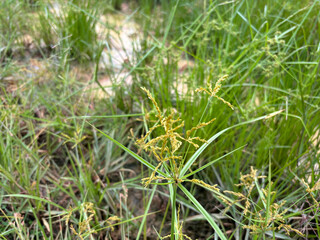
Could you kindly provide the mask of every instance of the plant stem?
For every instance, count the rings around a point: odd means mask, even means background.
[[[171,205],[172,210],[171,227],[171,240],[174,240],[175,238],[175,229],[174,231],[175,225],[175,219],[176,203],[176,197],[177,185],[175,183],[171,186],[173,186],[173,191],[172,206]]]

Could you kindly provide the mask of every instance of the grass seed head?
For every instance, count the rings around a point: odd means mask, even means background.
[[[73,234],[82,240],[83,238],[84,240],[83,235],[89,235],[95,233],[96,231],[90,227],[90,226],[93,221],[96,214],[93,203],[89,202],[84,202],[78,207],[73,208],[69,208],[69,209],[66,214],[63,218],[65,220],[66,226],[68,226],[70,219],[72,215],[75,211],[79,211],[80,215],[82,216],[79,220],[77,227],[76,227],[72,224],[70,224],[70,228]],[[112,225],[111,227],[112,222],[120,220],[117,216],[112,216],[107,219],[106,222],[110,227],[112,231],[114,230]]]
[[[93,220],[94,217],[96,213],[93,206],[93,203],[89,202],[84,202],[78,207],[74,208],[70,208],[67,212],[67,213],[64,217],[67,226],[68,224],[73,212],[79,210],[80,214],[88,217],[86,217],[78,223],[78,230],[77,232],[73,224],[70,225],[70,230],[71,228],[72,233],[82,240],[83,239],[82,235],[85,233],[87,234],[91,234],[95,232],[95,230],[91,230],[90,228],[90,224]]]
[[[201,180],[197,179],[193,179],[191,180],[187,180],[201,186],[218,192],[221,190],[217,187],[217,184],[213,185],[210,185]]]
[[[308,183],[306,183],[306,182],[303,178],[302,180],[303,184],[306,186],[306,190],[310,195],[314,202],[316,206],[319,206],[320,204],[315,197],[314,198],[313,192],[320,190],[320,180],[318,180],[318,181],[311,189]]]
[[[220,84],[228,78],[228,75],[225,75],[219,79],[218,80],[215,85],[213,89],[212,86],[210,83],[207,83],[207,89],[201,87],[196,89],[196,92],[204,92],[209,95],[209,96],[214,97],[221,101],[227,105],[233,110],[234,110],[234,108],[232,104],[222,98],[218,96],[217,95],[217,94],[220,90],[222,86],[222,84]]]
[[[196,142],[206,143],[206,140],[196,136],[194,137],[190,137],[191,133],[212,123],[215,119],[210,120],[209,122],[201,123],[187,132],[185,137],[181,130],[185,126],[183,121],[180,117],[176,117],[177,114],[175,110],[171,109],[170,113],[166,115],[160,109],[158,104],[154,98],[151,94],[150,91],[145,88],[141,88],[147,95],[153,104],[156,110],[156,118],[158,118],[157,123],[147,131],[147,133],[139,139],[135,140],[138,147],[146,151],[153,154],[159,163],[155,169],[149,177],[142,180],[143,184],[147,187],[152,181],[156,179],[155,175],[157,171],[165,162],[169,161],[172,168],[173,176],[179,176],[179,171],[182,158],[177,152],[180,148],[184,141],[192,145],[196,148],[199,148],[199,146]],[[152,138],[151,135],[156,129],[163,132],[156,137]]]
[[[122,220],[118,217],[116,216],[112,216],[110,217],[106,220],[106,222],[111,229],[111,231],[114,231],[114,227],[112,226],[113,222]]]

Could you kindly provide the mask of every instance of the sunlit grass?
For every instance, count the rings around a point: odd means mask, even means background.
[[[3,0],[0,4],[0,235],[3,239],[111,239],[116,238],[139,239],[169,237],[200,239],[224,238],[229,239],[277,239],[298,238],[318,239],[320,231],[319,219],[319,106],[320,100],[319,63],[319,1],[255,1],[251,0],[231,1],[131,1],[117,0],[104,2],[87,0],[67,1],[23,1]],[[194,226],[203,226],[206,232],[195,231]],[[66,225],[64,216],[74,209]],[[97,89],[107,85],[97,97]],[[120,14],[119,20],[110,18]]]

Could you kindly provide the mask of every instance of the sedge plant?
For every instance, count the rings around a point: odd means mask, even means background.
[[[232,151],[219,158],[212,161],[197,169],[192,171],[191,168],[200,155],[214,140],[227,131],[236,127],[271,117],[279,113],[273,113],[257,118],[231,126],[219,132],[207,140],[201,138],[196,135],[197,130],[205,127],[214,122],[215,118],[207,122],[201,122],[201,117],[200,123],[183,134],[184,122],[174,110],[166,111],[161,111],[157,102],[150,92],[147,88],[142,88],[154,106],[155,111],[156,122],[145,134],[136,140],[136,143],[139,148],[154,156],[158,164],[154,165],[100,130],[96,128],[94,128],[147,167],[153,171],[149,176],[141,180],[146,188],[151,184],[158,185],[166,185],[169,189],[172,215],[171,220],[171,230],[170,239],[180,239],[181,235],[181,229],[177,215],[176,205],[177,193],[177,188],[183,192],[196,208],[206,219],[220,239],[228,239],[219,226],[212,217],[203,207],[186,187],[182,186],[184,182],[190,182],[213,192],[217,199],[231,203],[232,200],[219,191],[218,186],[208,184],[201,180],[191,177],[196,173],[204,169],[237,150]],[[221,87],[224,80],[228,77],[224,76],[218,80],[214,86],[207,82],[207,88],[200,87],[195,91],[204,93],[209,96],[207,108],[211,101],[215,98],[226,104],[233,110],[232,104],[217,95]],[[197,149],[188,160],[183,157],[187,155],[188,149],[185,153],[179,151],[183,144],[189,144]],[[154,137],[153,133],[160,133]],[[238,204],[239,207],[246,208]]]

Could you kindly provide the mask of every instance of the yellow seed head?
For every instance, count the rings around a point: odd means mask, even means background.
[[[216,83],[213,89],[212,86],[210,83],[207,83],[207,85],[208,89],[202,88],[200,88],[196,89],[196,92],[204,92],[208,94],[209,96],[214,97],[226,104],[233,110],[234,110],[234,108],[231,103],[230,103],[222,98],[218,96],[217,95],[222,85],[221,83],[228,78],[228,75],[224,75],[226,76],[221,77]]]
[[[218,192],[220,191],[219,187],[218,189],[216,184],[214,185],[210,185],[206,183],[201,180],[197,179],[193,179],[191,180],[187,180],[201,186]]]
[[[184,141],[185,142],[189,143],[198,149],[199,145],[195,141],[206,143],[206,140],[202,139],[198,137],[190,137],[191,133],[196,130],[206,126],[213,122],[215,119],[209,120],[211,121],[205,123],[201,123],[187,132],[186,137],[181,133],[184,126],[184,121],[181,120],[180,117],[175,118],[176,112],[172,108],[168,116],[165,116],[161,111],[156,101],[149,91],[145,88],[142,88],[152,102],[156,110],[157,114],[158,122],[152,127],[148,130],[146,134],[139,139],[136,140],[136,144],[140,147],[139,148],[153,154],[159,163],[155,170],[152,172],[151,176],[142,180],[145,186],[148,186],[152,181],[156,179],[155,176],[156,172],[161,166],[165,162],[170,161],[170,163],[173,168],[173,176],[179,176],[178,172],[181,168],[182,156],[178,156],[176,153],[180,148]],[[154,138],[151,138],[151,135],[156,128],[163,132],[162,134]]]

